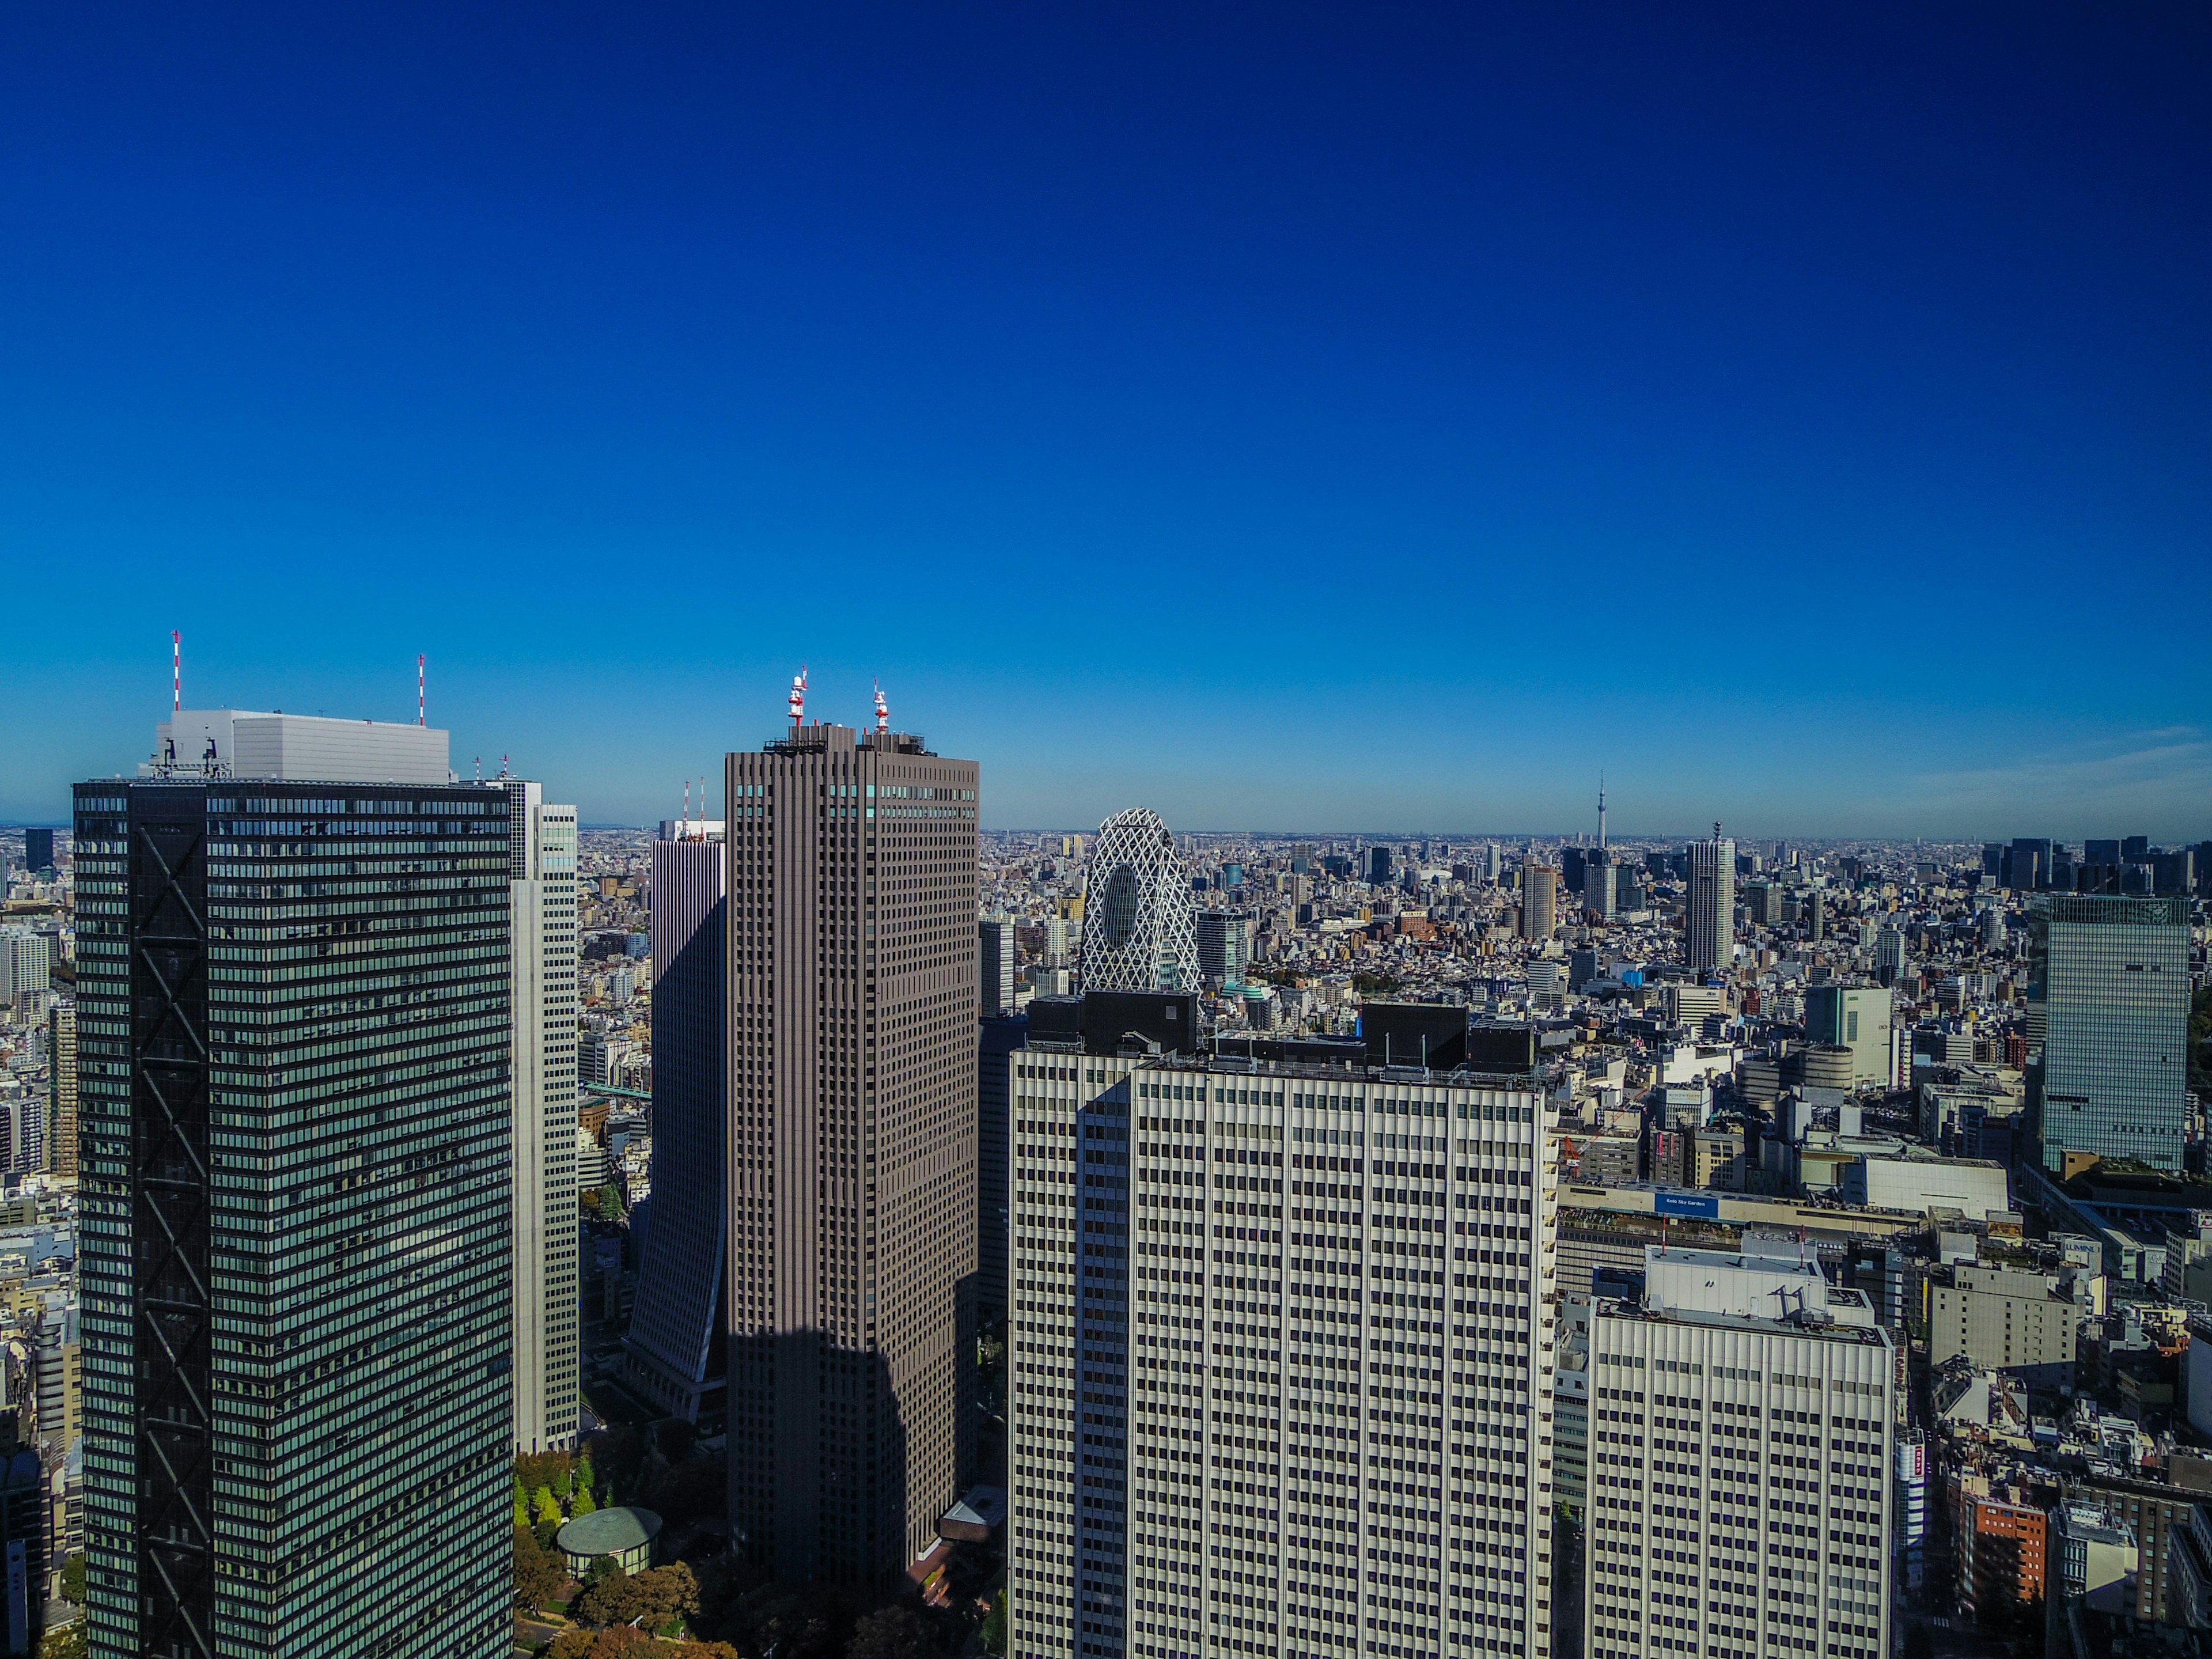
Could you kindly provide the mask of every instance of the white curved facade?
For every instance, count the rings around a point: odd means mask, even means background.
[[[1191,991],[1200,989],[1188,878],[1164,822],[1149,809],[1131,808],[1102,823],[1086,873],[1082,943],[1082,984],[1085,990]]]

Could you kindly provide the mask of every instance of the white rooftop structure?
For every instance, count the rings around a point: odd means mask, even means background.
[[[158,726],[154,757],[139,769],[143,776],[251,778],[272,781],[443,785],[458,781],[449,767],[449,732],[423,726],[231,709],[179,710]]]
[[[1825,1312],[1829,1307],[1829,1287],[1815,1262],[1729,1252],[1646,1246],[1646,1304],[1668,1312],[1759,1316],[1775,1320],[1799,1311]]]

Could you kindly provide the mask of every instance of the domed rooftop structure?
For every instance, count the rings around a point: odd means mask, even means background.
[[[625,1572],[639,1572],[652,1566],[654,1547],[663,1525],[659,1516],[649,1510],[635,1507],[612,1507],[570,1520],[560,1528],[555,1540],[571,1574],[580,1577],[599,1559],[611,1557]]]

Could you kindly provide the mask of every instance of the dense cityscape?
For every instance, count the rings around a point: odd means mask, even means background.
[[[2212,1633],[2212,1182],[2203,1109],[2212,1064],[2212,841],[1784,842],[1732,832],[1613,836],[1601,787],[1583,832],[1535,836],[1182,832],[1139,804],[1081,830],[982,830],[989,779],[908,732],[812,721],[794,682],[787,726],[652,830],[580,823],[557,781],[459,775],[438,728],[177,706],[132,775],[80,783],[68,819],[2,834],[0,1152],[5,1653],[351,1654],[1161,1659],[1253,1654],[1626,1659],[1678,1653],[2188,1655]],[[361,1596],[404,1558],[419,1593]]]

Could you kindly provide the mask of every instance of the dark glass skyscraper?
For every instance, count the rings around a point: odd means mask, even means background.
[[[178,716],[166,746],[198,762],[76,787],[87,1577],[91,1651],[100,1659],[214,1659],[219,1656],[506,1655],[510,1647],[510,1392],[508,810],[500,787],[449,783],[442,732],[228,712]]]
[[[683,820],[665,828],[652,853],[651,948],[656,975],[653,988],[653,1158],[650,1218],[628,1346],[630,1375],[640,1389],[665,1410],[694,1422],[720,1413],[723,1405],[727,1351],[722,1316],[727,1224],[725,1011],[726,850],[722,823]]]

